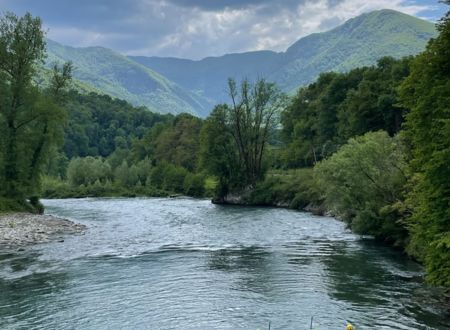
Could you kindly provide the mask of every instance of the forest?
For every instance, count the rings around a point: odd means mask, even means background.
[[[430,41],[425,51],[417,56],[398,59],[383,57],[374,66],[358,68],[344,73],[323,72],[314,83],[301,88],[291,97],[280,92],[276,85],[263,79],[242,82],[228,81],[229,103],[216,105],[206,120],[188,114],[160,115],[104,95],[82,93],[71,89],[71,63],[55,66],[48,86],[37,86],[32,82],[45,55],[45,41],[41,20],[28,14],[22,17],[7,13],[0,21],[0,187],[0,212],[15,210],[43,211],[39,198],[118,196],[171,196],[182,195],[213,198],[214,202],[270,206],[280,206],[331,214],[345,221],[351,229],[360,234],[368,235],[399,248],[425,265],[429,282],[450,289],[450,139],[450,14],[446,15],[438,25],[439,35]]]

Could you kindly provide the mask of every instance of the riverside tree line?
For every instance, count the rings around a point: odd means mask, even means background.
[[[46,72],[50,78],[44,87],[35,83],[36,69],[45,57],[45,42],[40,20],[27,15],[20,18],[8,13],[0,22],[0,158],[1,210],[40,209],[37,197],[126,196],[158,196],[172,194],[213,197],[216,202],[234,202],[257,205],[281,205],[320,212],[329,211],[342,219],[356,232],[370,235],[403,249],[410,255],[425,264],[430,282],[450,289],[450,18],[448,13],[438,24],[439,36],[429,42],[426,50],[418,56],[400,59],[381,58],[375,66],[358,68],[346,73],[322,73],[314,83],[300,89],[294,97],[289,98],[278,90],[276,86],[262,79],[253,83],[245,80],[239,84],[232,80],[228,82],[230,102],[216,106],[206,120],[184,114],[176,116],[155,114],[103,95],[80,93],[70,89],[71,64]]]

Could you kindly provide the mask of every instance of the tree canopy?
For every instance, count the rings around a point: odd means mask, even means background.
[[[279,113],[284,105],[285,97],[274,84],[261,79],[252,84],[247,80],[243,80],[239,87],[234,80],[230,79],[228,83],[228,89],[231,101],[229,105],[221,105],[216,107],[207,122],[202,133],[202,141],[204,145],[202,149],[202,165],[213,174],[218,176],[221,184],[220,193],[225,193],[230,189],[254,187],[258,181],[262,179],[266,170],[265,165],[266,147],[278,123]]]
[[[434,283],[450,287],[450,146],[450,11],[438,24],[439,36],[430,42],[425,52],[416,57],[412,64],[411,73],[400,87],[401,103],[411,110],[406,117],[406,124],[405,135],[408,139],[412,148],[412,160],[409,167],[412,176],[410,182],[412,189],[409,195],[408,203],[413,212],[410,223],[412,236],[409,251],[427,264],[429,279]]]
[[[0,133],[1,137],[0,160],[0,183],[4,189],[0,192],[4,197],[19,200],[39,195],[40,180],[44,165],[51,150],[62,143],[63,129],[66,119],[66,114],[62,106],[63,100],[62,94],[71,76],[71,65],[67,64],[60,68],[55,66],[50,86],[42,91],[32,84],[32,79],[35,74],[35,67],[42,62],[45,55],[45,41],[40,19],[32,17],[29,13],[20,18],[12,13],[8,13],[0,19],[0,87]]]

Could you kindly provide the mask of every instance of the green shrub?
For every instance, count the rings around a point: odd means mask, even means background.
[[[308,168],[303,169],[286,171],[274,171],[268,174],[264,180],[256,185],[249,198],[248,202],[253,205],[272,206],[286,206],[295,209],[303,209],[310,204],[317,205],[321,205],[320,195],[316,186],[313,175],[313,170]]]
[[[183,186],[184,186],[184,194],[194,197],[200,197],[204,196],[205,190],[205,179],[203,175],[199,174],[188,173],[185,178]]]
[[[351,139],[332,156],[315,166],[315,177],[324,196],[327,207],[349,224],[354,231],[361,234],[368,234],[397,245],[404,246],[409,235],[404,221],[405,213],[401,206],[404,199],[404,189],[406,182],[404,171],[406,164],[402,141],[398,138],[392,138],[384,131],[368,133],[362,136]]]

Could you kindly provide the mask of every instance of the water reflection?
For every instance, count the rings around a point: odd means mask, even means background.
[[[400,323],[411,326],[411,319],[415,320],[413,325],[418,329],[427,329],[429,325],[441,329],[449,329],[448,324],[435,316],[443,314],[442,306],[445,300],[442,292],[433,292],[429,290],[423,290],[421,285],[423,280],[417,271],[420,269],[418,265],[404,256],[399,252],[383,246],[372,240],[360,240],[356,246],[349,246],[342,242],[334,244],[334,253],[323,255],[322,261],[328,274],[327,277],[328,283],[327,287],[329,296],[338,301],[346,301],[352,305],[355,310],[370,311],[372,320],[368,320],[363,314],[359,317],[360,321],[372,326],[387,327],[393,318]],[[373,317],[378,314],[378,318]]]
[[[273,278],[271,273],[272,257],[271,253],[261,247],[255,246],[230,249],[222,249],[209,252],[208,265],[210,270],[236,273],[236,285],[232,287],[238,290],[251,292],[267,296],[269,296],[273,289]]]
[[[59,305],[55,305],[59,295],[66,289],[69,278],[69,274],[62,270],[49,269],[49,263],[40,261],[38,253],[26,253],[15,255],[9,254],[0,256],[0,268],[2,272],[0,279],[0,328],[5,328],[9,325],[16,324],[20,324],[19,320],[27,319],[32,320],[38,320],[50,311],[46,311],[41,307],[45,306],[55,306],[59,310],[63,310],[67,308],[64,304]],[[37,321],[34,325],[36,326],[41,322]],[[32,326],[28,325],[23,328],[29,328]]]
[[[0,253],[0,329],[181,329],[185,330],[220,329],[267,329],[268,321],[272,321],[272,329],[309,329],[310,316],[316,315],[313,329],[344,329],[346,320],[354,321],[359,329],[440,329],[448,329],[446,315],[438,306],[442,305],[442,294],[436,294],[422,283],[420,267],[388,248],[363,240],[349,232],[342,223],[331,219],[282,209],[234,208],[217,207],[208,202],[189,199],[100,199],[45,201],[50,212],[77,220],[90,228],[84,236],[66,237],[64,244],[50,243],[34,247],[31,253]]]

